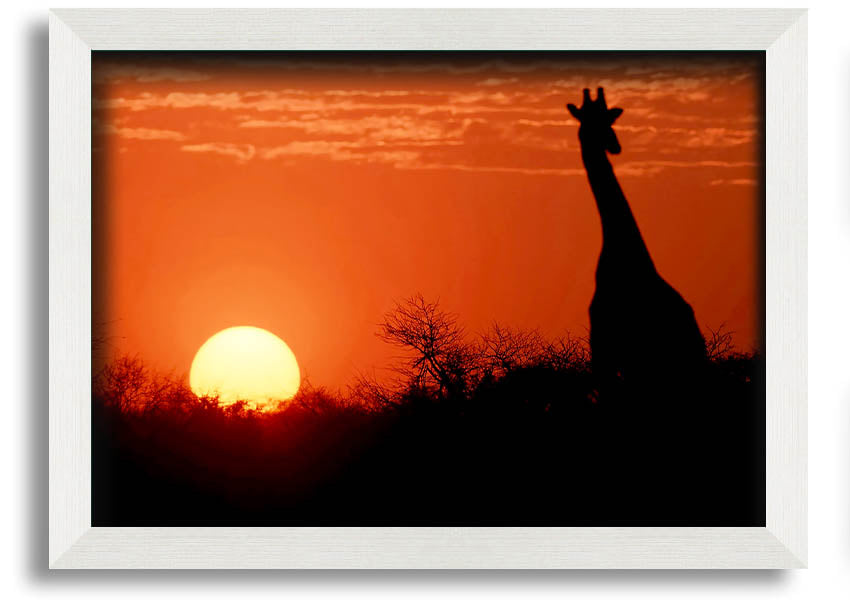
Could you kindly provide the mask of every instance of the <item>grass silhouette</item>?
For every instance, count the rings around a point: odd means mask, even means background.
[[[347,391],[334,392],[305,383],[294,398],[261,411],[241,402],[223,407],[216,397],[197,397],[182,380],[154,373],[138,358],[120,357],[95,375],[93,399],[93,525],[98,526],[286,525],[413,526],[610,526],[617,525],[758,526],[764,524],[764,386],[762,361],[758,354],[735,352],[731,334],[721,331],[708,334],[704,369],[685,386],[666,369],[677,362],[665,356],[653,357],[658,370],[651,386],[622,384],[600,397],[595,385],[587,341],[580,338],[547,339],[535,331],[521,331],[496,324],[479,336],[466,335],[456,316],[418,295],[398,304],[379,326],[378,336],[403,351],[390,379],[360,377]]]

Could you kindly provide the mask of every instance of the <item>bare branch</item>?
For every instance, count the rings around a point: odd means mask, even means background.
[[[475,376],[481,365],[480,349],[467,343],[464,330],[458,323],[455,315],[442,310],[437,302],[427,302],[420,293],[402,302],[397,303],[394,310],[386,314],[377,334],[380,339],[409,351],[396,370],[405,377],[410,385],[419,388],[436,388],[440,397],[466,395]]]
[[[733,340],[733,332],[725,330],[725,323],[722,323],[716,330],[708,328],[709,334],[705,335],[706,355],[708,359],[713,361],[725,359],[735,354],[735,348]]]

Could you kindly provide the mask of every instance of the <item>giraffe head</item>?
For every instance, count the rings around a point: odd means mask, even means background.
[[[567,104],[568,111],[580,122],[579,138],[583,147],[591,149],[599,149],[614,154],[620,154],[621,148],[612,126],[616,119],[622,114],[623,110],[619,108],[608,108],[605,100],[603,88],[599,87],[595,101],[591,99],[590,90],[585,88],[583,92],[583,102],[580,109],[573,104]]]

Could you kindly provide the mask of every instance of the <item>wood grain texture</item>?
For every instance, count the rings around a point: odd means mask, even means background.
[[[90,49],[72,30],[51,15],[49,29],[49,137],[49,428],[49,559],[51,564],[90,527],[91,466],[90,455],[91,423],[90,401],[91,309],[91,258]]]
[[[472,569],[658,568],[760,568],[793,567],[799,564],[781,543],[763,528],[451,528],[315,528],[94,528],[87,533],[55,564],[54,568],[205,568],[315,568]]]
[[[766,108],[766,333],[767,403],[766,411],[767,477],[767,528],[805,564],[807,553],[806,531],[807,509],[807,176],[806,83],[807,79],[806,18],[805,13],[767,49]]]
[[[613,9],[361,9],[160,9],[138,10],[112,9],[58,9],[53,11],[94,50],[216,49],[267,50],[358,50],[381,49],[416,50],[679,50],[686,49],[717,50],[747,50],[768,48],[800,15],[800,10],[729,9]]]
[[[806,16],[801,10],[400,10],[67,10],[50,13],[50,262],[49,559],[51,568],[780,568],[804,566],[806,559],[806,155]],[[767,180],[766,291],[768,403],[767,408],[767,527],[758,528],[90,528],[90,356],[91,257],[90,50],[219,49],[293,49],[306,50],[403,49],[720,50],[759,49],[767,52]]]

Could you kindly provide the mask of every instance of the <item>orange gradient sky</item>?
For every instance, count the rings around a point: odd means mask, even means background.
[[[230,326],[251,325],[269,330],[289,344],[309,382],[342,388],[360,372],[381,371],[398,352],[375,337],[376,326],[395,301],[420,292],[456,314],[472,335],[494,322],[538,330],[545,335],[585,335],[602,230],[579,155],[576,125],[563,106],[581,100],[581,88],[604,86],[609,105],[625,109],[615,127],[624,151],[612,161],[659,271],[692,304],[702,329],[726,325],[743,351],[757,348],[762,314],[759,300],[762,188],[762,54],[367,54],[199,54],[169,55],[93,53],[93,216],[94,334],[107,340],[107,354],[135,353],[157,369],[187,375],[195,352],[213,334]]]

